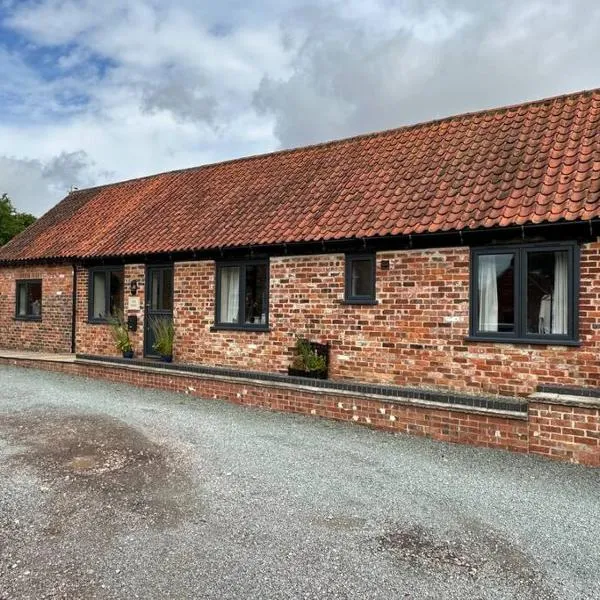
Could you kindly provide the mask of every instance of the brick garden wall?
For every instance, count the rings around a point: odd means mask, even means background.
[[[33,266],[32,267],[0,268],[0,345],[5,348],[58,353],[71,352],[72,305],[72,266]],[[15,320],[16,302],[16,282],[21,279],[42,279],[42,321]]]
[[[552,458],[594,466],[600,466],[600,411],[598,407],[573,406],[537,402],[529,404],[529,451]]]
[[[183,393],[209,400],[218,399],[244,405],[338,420],[389,431],[423,436],[438,440],[540,455],[552,459],[600,467],[600,409],[596,407],[570,406],[538,402],[529,404],[528,419],[484,414],[468,410],[450,410],[407,404],[400,404],[328,392],[314,391],[267,383],[261,384],[222,378],[200,377],[190,375],[97,364],[44,362],[0,358],[0,364],[13,364],[90,377]]]

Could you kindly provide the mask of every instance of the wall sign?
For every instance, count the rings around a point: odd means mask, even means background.
[[[128,297],[128,310],[131,311],[139,311],[140,309],[140,298],[136,296],[132,296]]]

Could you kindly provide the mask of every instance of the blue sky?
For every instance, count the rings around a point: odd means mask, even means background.
[[[594,0],[537,1],[423,0],[224,0],[220,2],[187,0],[0,0],[0,193],[8,192],[19,209],[41,214],[62,197],[71,186],[81,187],[383,129],[463,112],[529,100],[587,88],[600,87],[598,72],[600,8]]]

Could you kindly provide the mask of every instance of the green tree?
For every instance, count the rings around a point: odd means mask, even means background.
[[[33,223],[36,219],[33,215],[26,213],[21,213],[16,210],[7,194],[3,193],[0,197],[0,246],[4,245],[11,239],[26,228]]]

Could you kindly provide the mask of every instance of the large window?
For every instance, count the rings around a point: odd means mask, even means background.
[[[577,335],[578,247],[574,244],[566,243],[552,245],[544,244],[473,250],[471,277],[471,336],[499,341],[548,342],[576,342]]]
[[[124,289],[123,285],[124,281],[123,268],[119,267],[102,267],[89,269],[89,287],[88,320],[91,322],[106,322],[111,316],[123,311]]]
[[[375,275],[376,271],[375,258],[375,254],[348,254],[345,260],[345,302],[355,304],[374,304],[376,300],[375,283]]]
[[[41,320],[42,306],[42,280],[18,280],[16,283],[16,309],[15,318],[22,320]]]
[[[258,329],[266,329],[268,325],[268,260],[249,260],[244,261],[221,263],[217,264],[216,307],[216,326],[225,328]]]

